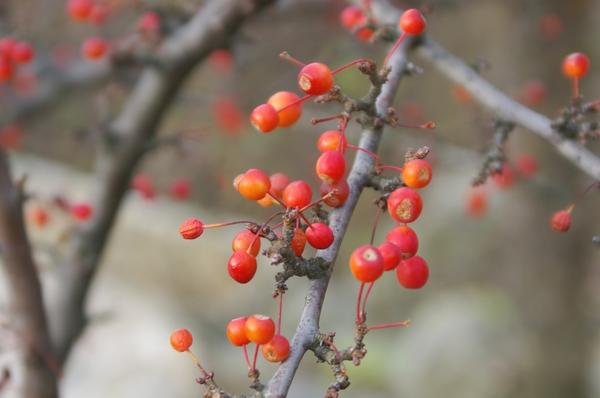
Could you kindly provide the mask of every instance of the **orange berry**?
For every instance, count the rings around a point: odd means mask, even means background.
[[[246,199],[255,201],[264,198],[270,190],[271,183],[268,175],[260,169],[248,169],[241,178],[237,187],[239,193]]]
[[[232,345],[237,346],[244,346],[250,342],[246,335],[245,328],[245,324],[248,317],[239,317],[229,321],[226,328],[226,334],[228,339]]]
[[[302,103],[297,101],[301,98],[293,92],[281,91],[274,94],[268,99],[267,103],[273,107],[278,113],[279,122],[277,127],[287,127],[292,125],[300,118],[302,111]],[[287,108],[282,111],[279,111],[284,108]],[[295,104],[290,106],[293,102]]]
[[[202,235],[204,231],[204,225],[202,221],[196,218],[187,219],[180,225],[179,230],[180,234],[184,239],[189,240],[195,239]]]
[[[273,320],[269,317],[264,315],[256,314],[248,317],[245,323],[245,332],[248,339],[252,342],[260,345],[268,343],[272,339],[275,334],[275,324]]]
[[[287,338],[281,335],[274,335],[272,339],[266,344],[262,346],[262,353],[264,357],[267,361],[275,363],[285,361],[289,355],[290,351],[290,346],[289,342]]]
[[[246,251],[253,256],[257,256],[260,250],[261,246],[260,238],[257,238],[255,234],[249,230],[245,229],[237,234],[234,238],[232,242],[232,251]],[[252,245],[249,251],[248,249],[252,243]]]
[[[576,52],[568,55],[564,59],[562,64],[562,68],[563,72],[567,77],[572,78],[581,78],[587,74],[590,66],[590,61],[587,55],[583,53]]]
[[[275,108],[270,104],[261,104],[254,109],[251,114],[250,117],[251,124],[259,131],[263,133],[267,133],[273,131],[279,124],[279,115]]]
[[[185,329],[180,329],[173,332],[170,337],[170,343],[174,350],[179,352],[183,352],[188,351],[191,346],[193,342],[193,337],[189,330]]]
[[[432,171],[429,162],[423,159],[416,159],[408,161],[404,165],[402,171],[402,179],[405,185],[411,188],[422,188],[428,185],[432,177]]]
[[[379,278],[384,273],[384,259],[377,248],[377,247],[370,245],[363,245],[353,251],[349,261],[349,266],[352,273],[357,280],[364,283],[373,282]]]

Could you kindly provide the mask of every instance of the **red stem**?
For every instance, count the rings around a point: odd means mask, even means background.
[[[576,99],[580,97],[580,85],[579,83],[580,81],[578,77],[574,77],[573,80],[573,98]]]
[[[361,315],[361,301],[364,288],[365,284],[364,282],[361,282],[358,293],[357,297],[356,310],[356,324],[360,324],[362,320]]]
[[[287,208],[286,204],[281,200],[275,196],[270,193],[267,193],[268,196],[280,205],[285,208]]]
[[[399,322],[380,324],[367,327],[367,331],[385,329],[399,327],[405,327],[409,325],[410,321],[408,320],[404,320],[406,321],[399,321]]]
[[[300,98],[297,100],[290,103],[278,110],[277,109],[277,113],[281,113],[282,111],[287,110],[287,109],[297,105],[298,104],[302,103],[315,96],[313,95],[305,95],[305,96]]]
[[[283,311],[283,292],[279,290],[278,299],[278,315],[277,330],[276,334],[281,334],[282,313]]]
[[[255,348],[253,359],[252,366],[251,370],[253,371],[256,370],[256,366],[258,354],[259,348],[260,347],[259,344],[255,344],[256,347]]]
[[[362,58],[352,61],[333,70],[332,73],[334,75],[347,69],[356,64],[364,62],[370,62],[370,60]]]
[[[287,61],[300,67],[302,67],[306,65],[306,64],[293,57],[286,51],[285,51],[281,53],[280,52],[279,57]]]
[[[362,301],[361,318],[362,319],[364,319],[364,314],[366,314],[366,307],[367,301],[372,290],[374,286],[375,282],[371,282],[369,285]]]
[[[394,44],[388,52],[384,60],[383,67],[387,66],[389,60],[393,54],[397,49],[406,37],[406,33],[402,31],[402,33]]]
[[[253,221],[239,220],[241,221],[234,221],[222,223],[208,224],[203,225],[204,229],[207,229],[216,228],[234,225],[241,224],[247,224],[258,225]]]
[[[243,352],[246,363],[248,367],[248,369],[251,369],[251,365],[247,349],[247,344],[244,344],[243,347]]]
[[[401,167],[388,165],[381,165],[377,167],[381,170],[388,169],[390,169],[395,170],[401,172],[402,172],[403,169]]]
[[[343,119],[345,116],[341,114],[337,114],[339,115],[335,115],[321,118],[315,118],[311,119],[311,124],[315,125],[319,123],[325,122],[337,119]]]
[[[376,213],[374,223],[372,227],[370,242],[371,245],[373,245],[374,240],[377,228],[380,218],[382,211],[381,207],[378,206],[377,208],[377,212]]]
[[[364,148],[352,144],[346,143],[346,148],[352,149],[354,150],[363,152],[370,156],[374,159],[376,166],[376,168],[379,168],[380,161],[380,157],[376,154]]]

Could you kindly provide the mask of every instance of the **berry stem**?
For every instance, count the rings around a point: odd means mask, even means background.
[[[279,54],[279,56],[280,58],[289,62],[300,67],[302,67],[306,65],[306,64],[291,56],[287,51],[284,51]]]
[[[578,77],[574,77],[573,80],[573,99],[578,99],[580,96],[580,80]]]
[[[243,224],[258,225],[258,224],[252,221],[242,220],[238,221],[234,221],[222,223],[208,224],[206,224],[202,227],[205,229],[217,228],[222,227],[240,224]]]
[[[364,319],[364,314],[366,314],[366,307],[367,301],[374,286],[375,282],[371,282],[369,285],[362,301],[361,318],[362,319]]]
[[[335,189],[325,195],[321,198],[307,205],[300,209],[299,210],[300,213],[324,201],[330,197],[334,194],[336,190]]]
[[[401,172],[402,172],[403,169],[401,167],[389,165],[381,165],[377,167],[379,168],[377,169],[381,170],[388,169],[395,170]]]
[[[360,58],[358,59],[350,62],[337,68],[332,71],[332,74],[335,75],[353,66],[354,65],[365,62],[371,62],[373,61],[364,58]]]
[[[333,120],[339,119],[343,119],[345,116],[342,114],[336,114],[338,115],[327,116],[329,117],[317,118],[312,118],[311,120],[311,124],[315,125],[321,123]]]
[[[247,344],[244,344],[243,347],[243,352],[246,363],[249,370],[252,368],[251,365],[249,357],[247,348]]]
[[[418,125],[394,124],[394,127],[408,128],[411,129],[435,129],[437,125],[434,121],[429,121],[422,124]]]
[[[403,31],[397,40],[388,52],[384,60],[383,66],[386,67],[390,58],[400,45],[406,37],[406,33],[404,32]]]
[[[268,196],[273,200],[283,207],[286,208],[286,206],[284,202],[280,199],[270,193],[267,193]]]
[[[361,309],[361,304],[363,292],[365,284],[364,282],[361,282],[358,292],[356,306],[356,319],[355,321],[357,325],[358,325],[362,323]]]
[[[306,95],[286,105],[277,111],[277,113],[280,113],[292,107],[304,102],[313,97],[315,97],[312,95]]]
[[[255,344],[255,350],[253,356],[253,360],[251,370],[254,371],[256,370],[256,366],[258,355],[259,348],[260,346],[259,344]]]
[[[370,240],[370,244],[373,245],[374,240],[376,233],[376,232],[382,211],[381,207],[378,206],[377,209],[374,221],[372,228]]]
[[[204,378],[208,376],[208,373],[203,367],[200,363],[199,359],[192,351],[188,349],[186,352],[190,355],[193,361],[203,374]]]
[[[281,334],[282,313],[283,311],[283,291],[279,291],[278,294],[278,320],[277,325],[276,334]]]
[[[367,327],[367,331],[378,330],[391,328],[402,327],[406,327],[410,325],[410,320],[406,320],[402,321],[399,321],[399,322],[380,324]]]
[[[373,152],[359,146],[347,143],[345,147],[351,149],[365,153],[374,159],[376,168],[379,168],[380,161],[380,157],[376,154]]]
[[[272,220],[278,216],[283,214],[283,212],[277,212],[272,215],[260,226],[255,235],[253,239],[248,246],[246,253],[250,254],[252,247],[256,241],[260,236],[260,234],[263,230]]]

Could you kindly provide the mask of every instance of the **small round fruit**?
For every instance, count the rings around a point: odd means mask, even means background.
[[[394,244],[389,242],[385,242],[377,247],[382,257],[383,257],[384,271],[389,271],[394,269],[398,264],[401,259],[400,249]]]
[[[161,24],[160,15],[155,12],[151,11],[146,11],[148,12],[143,13],[138,20],[137,24],[137,28],[140,32],[145,34],[154,35],[159,33]]]
[[[521,154],[516,160],[516,167],[520,175],[526,178],[530,178],[534,177],[537,172],[539,168],[538,162],[536,158],[532,155],[528,154]]]
[[[270,191],[271,195],[281,199],[284,190],[290,182],[290,178],[286,174],[282,173],[276,173],[270,176],[271,187]]]
[[[373,282],[379,278],[384,272],[384,260],[378,249],[374,246],[370,245],[363,245],[353,251],[349,261],[350,269],[355,278],[361,282],[366,283]]]
[[[563,72],[567,77],[572,78],[581,78],[587,74],[590,66],[590,61],[587,55],[583,53],[576,52],[568,55],[564,59],[562,64],[562,68]]]
[[[312,190],[309,184],[302,180],[294,181],[287,185],[282,194],[282,199],[285,204],[287,208],[303,208],[309,204],[310,204],[312,197]]]
[[[131,187],[136,191],[145,199],[149,200],[154,198],[156,194],[153,181],[150,177],[144,174],[138,174],[133,178],[131,183]]]
[[[348,30],[352,31],[358,26],[364,24],[366,20],[366,16],[362,9],[355,5],[350,5],[345,7],[340,14],[340,22],[342,26]]]
[[[483,187],[479,186],[471,189],[468,195],[466,205],[466,209],[469,216],[475,217],[479,217],[483,215],[486,211],[488,203],[487,194]]]
[[[12,58],[15,63],[22,64],[28,64],[34,57],[34,53],[33,49],[29,43],[23,42],[17,42],[12,49],[11,54]]]
[[[93,8],[93,4],[92,0],[69,0],[67,4],[67,11],[71,18],[76,21],[81,22],[87,20]]]
[[[71,206],[70,210],[71,214],[76,220],[81,221],[85,221],[91,218],[93,210],[90,204],[84,203],[78,203]]]
[[[327,93],[333,86],[333,75],[328,66],[322,63],[315,62],[305,65],[300,71],[298,77],[298,83],[300,87],[306,94],[313,95],[321,95]]]
[[[204,231],[204,225],[202,221],[196,218],[187,218],[180,226],[179,231],[181,235],[184,239],[190,240],[195,239],[201,236]]]
[[[190,331],[186,329],[180,329],[173,332],[170,336],[170,343],[173,349],[179,352],[183,352],[188,351],[191,346],[193,342],[193,337]]]
[[[305,232],[301,229],[300,228],[296,228],[294,232],[294,235],[291,242],[291,247],[296,256],[301,256],[303,252],[306,245],[307,240]]]
[[[396,227],[389,231],[386,237],[386,241],[391,243],[395,245],[398,249],[402,259],[406,259],[411,257],[415,255],[418,251],[419,243],[417,235],[414,230],[409,227],[405,225],[401,225]]]
[[[410,289],[418,289],[424,286],[428,280],[429,274],[428,266],[425,260],[419,256],[415,256],[408,259],[400,261],[400,262],[396,268],[396,274],[398,282],[404,287]]]
[[[567,232],[570,228],[572,220],[571,212],[571,208],[566,209],[555,212],[551,218],[550,223],[551,228],[555,231],[560,232]]]
[[[108,48],[108,44],[104,39],[96,37],[92,37],[85,40],[82,46],[82,55],[86,58],[92,60],[98,60],[102,58],[106,55]]]
[[[317,161],[315,168],[318,177],[323,181],[332,184],[340,180],[344,177],[346,166],[345,159],[341,151],[328,151],[321,154]]]
[[[329,226],[323,223],[313,223],[308,226],[305,232],[308,243],[313,247],[317,249],[324,249],[328,248],[332,244],[334,240],[334,236],[333,232]]]
[[[415,221],[420,215],[422,208],[422,199],[418,192],[410,188],[402,187],[393,191],[389,196],[387,202],[388,211],[392,218],[401,223],[409,223]]]
[[[514,175],[512,167],[507,164],[505,164],[499,172],[492,175],[492,180],[499,188],[503,189],[507,189],[513,185],[514,179]]]
[[[171,197],[177,200],[185,200],[189,198],[191,193],[191,185],[190,181],[184,178],[180,178],[172,182],[169,188],[169,193]]]
[[[245,229],[237,234],[234,238],[232,242],[232,251],[246,251],[250,254],[255,257],[257,256],[260,250],[261,246],[260,238],[257,238],[255,234],[249,230]],[[250,246],[250,251],[247,250]]]
[[[342,132],[338,130],[327,130],[320,135],[317,141],[317,148],[321,153],[329,151],[333,151],[340,150],[343,152],[345,149],[347,144],[347,140]]]
[[[233,253],[228,262],[228,271],[230,276],[239,283],[244,284],[249,282],[255,275],[257,268],[257,263],[256,258],[245,251],[237,251]]]
[[[274,335],[272,339],[269,342],[262,346],[262,352],[263,356],[267,361],[275,363],[282,362],[286,360],[289,355],[290,351],[290,345],[288,339],[282,335]]]
[[[36,227],[41,228],[45,227],[48,223],[50,218],[49,213],[44,208],[40,206],[35,206],[30,212],[28,217],[31,221]]]
[[[245,328],[245,324],[248,317],[239,317],[229,321],[226,327],[226,334],[228,339],[232,345],[237,346],[244,346],[250,342],[246,335]]]
[[[251,114],[250,117],[251,124],[259,131],[263,133],[267,133],[273,131],[279,124],[279,115],[275,108],[270,104],[261,104],[254,109]]]
[[[345,179],[342,179],[333,184],[328,184],[327,182],[323,182],[320,187],[320,196],[324,197],[333,191],[333,193],[324,200],[324,203],[331,207],[336,208],[343,206],[349,195],[350,191],[349,185]]]
[[[293,92],[281,91],[272,95],[267,102],[269,104],[277,111],[279,120],[278,127],[288,127],[292,125],[300,118],[302,111],[302,103],[299,101],[300,97]],[[281,111],[284,107],[285,109]]]
[[[407,34],[412,35],[419,35],[423,33],[426,28],[426,21],[422,13],[418,10],[413,8],[407,10],[401,15],[398,26],[401,30]]]
[[[245,333],[248,339],[252,342],[260,345],[268,343],[272,339],[275,334],[275,324],[273,320],[269,317],[264,315],[256,314],[248,317],[245,323]]]
[[[411,188],[416,188],[414,189],[422,188],[428,185],[432,177],[432,170],[430,165],[428,161],[423,159],[415,159],[409,161],[404,164],[402,171],[402,179],[405,185]]]
[[[255,201],[264,198],[270,190],[271,185],[269,177],[266,173],[259,169],[250,169],[244,173],[244,174],[239,181],[237,188],[239,193],[246,199]]]

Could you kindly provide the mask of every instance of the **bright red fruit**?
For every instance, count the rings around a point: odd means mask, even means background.
[[[35,206],[29,213],[29,218],[33,224],[39,228],[45,227],[49,221],[50,218],[48,212],[44,208],[40,206]]]
[[[576,52],[568,55],[564,58],[562,66],[563,73],[570,78],[581,78],[587,74],[590,66],[590,61],[587,55],[583,53]]]
[[[415,255],[418,251],[419,243],[417,235],[414,230],[409,227],[405,225],[401,225],[396,227],[389,231],[385,240],[393,244],[398,248],[400,255],[402,259],[406,259],[411,257]]]
[[[287,91],[281,91],[274,94],[268,99],[267,103],[271,105],[278,113],[279,120],[278,127],[288,127],[294,124],[300,117],[302,113],[302,103],[297,101],[300,99],[295,93]]]
[[[108,44],[104,39],[96,37],[92,37],[85,40],[82,46],[82,55],[86,58],[92,60],[98,60],[103,58],[106,54],[108,50]]]
[[[259,169],[248,169],[241,178],[237,186],[238,192],[245,198],[249,200],[259,200],[265,197],[269,191],[271,185],[269,177],[266,173]]]
[[[14,71],[13,65],[9,55],[2,52],[0,52],[0,82],[6,82],[12,79]]]
[[[260,238],[257,238],[255,234],[249,230],[246,229],[239,232],[234,238],[232,242],[232,251],[246,251],[250,254],[255,257],[257,256],[260,250],[261,246]],[[249,251],[247,249],[252,245]]]
[[[305,65],[300,71],[298,77],[298,83],[300,87],[306,94],[313,95],[321,95],[327,93],[333,86],[333,75],[328,66],[322,63],[315,62]]]
[[[70,210],[72,217],[79,221],[85,221],[91,218],[93,211],[91,205],[84,203],[78,203],[71,206]]]
[[[537,172],[539,167],[537,159],[533,155],[527,154],[521,154],[516,161],[516,167],[518,171],[523,177],[530,178],[534,176]]]
[[[94,5],[92,0],[69,0],[67,4],[67,9],[68,13],[72,19],[79,22],[86,21],[90,15],[91,12]]]
[[[409,223],[415,221],[420,215],[422,208],[422,199],[418,192],[410,188],[402,187],[393,191],[388,197],[387,204],[388,212],[392,218],[401,223]]]
[[[513,185],[514,179],[514,173],[511,167],[507,163],[502,168],[500,172],[492,175],[492,179],[497,186],[502,189],[507,189]]]
[[[389,271],[394,269],[398,264],[401,259],[400,249],[394,244],[389,242],[385,242],[377,247],[382,257],[383,257],[384,271]]]
[[[249,343],[250,341],[247,337],[245,331],[245,324],[248,317],[239,317],[232,320],[228,322],[226,329],[226,334],[231,344],[235,346],[243,346]]]
[[[569,207],[569,208],[555,212],[551,218],[550,223],[551,228],[555,231],[560,232],[567,232],[570,228],[572,220],[571,212],[573,207]]]
[[[285,204],[287,208],[302,208],[310,204],[312,197],[312,190],[309,184],[302,180],[294,181],[287,185],[282,194],[282,199]]]
[[[319,137],[316,145],[317,145],[318,150],[322,153],[329,151],[333,151],[340,150],[343,152],[345,149],[347,144],[347,140],[342,132],[337,130],[329,130],[322,133]]]
[[[415,9],[407,9],[401,16],[398,25],[401,30],[407,34],[412,35],[420,35],[426,28],[426,21],[423,15],[419,10]]]
[[[350,270],[356,279],[364,283],[373,282],[379,278],[384,272],[384,260],[377,247],[370,245],[363,245],[352,252],[349,262]]]
[[[419,289],[425,285],[429,276],[429,269],[425,260],[419,256],[414,256],[408,259],[400,261],[396,269],[396,274],[398,282],[404,287],[410,289]]]
[[[152,11],[148,11],[141,15],[137,23],[137,28],[141,33],[151,35],[155,35],[159,33],[161,23],[159,14]]]
[[[174,199],[181,200],[185,200],[189,198],[191,193],[191,185],[190,181],[184,178],[180,178],[173,181],[169,188],[169,193]]]
[[[402,179],[405,185],[411,188],[422,188],[428,185],[432,177],[432,172],[431,167],[428,161],[423,159],[415,159],[409,161],[404,164],[402,171]]]
[[[238,135],[242,130],[244,122],[244,115],[237,103],[234,99],[226,96],[218,98],[213,104],[213,111],[217,126],[224,132],[231,135]]]
[[[291,247],[294,252],[297,256],[301,256],[304,250],[307,240],[305,232],[301,229],[300,228],[296,228],[294,232],[294,235],[291,242]]]
[[[250,117],[251,124],[259,131],[263,133],[267,133],[273,131],[279,124],[279,116],[277,111],[272,105],[268,104],[261,104],[254,109],[251,114]]]
[[[186,329],[180,329],[173,332],[170,336],[170,343],[173,349],[179,352],[183,352],[188,351],[191,346],[193,342],[193,337],[190,331]]]
[[[6,150],[18,149],[21,145],[23,140],[23,133],[22,129],[18,126],[14,125],[9,125],[4,128],[0,130],[0,147]]]
[[[486,211],[488,202],[487,198],[487,194],[483,187],[476,187],[471,189],[468,195],[467,200],[467,212],[470,216],[474,217],[478,217],[483,215]]]
[[[306,239],[311,246],[317,249],[324,249],[328,248],[332,244],[334,240],[334,236],[333,232],[329,226],[323,223],[313,223],[305,230]]]
[[[243,284],[248,283],[252,279],[256,272],[257,268],[257,263],[256,258],[249,254],[245,251],[237,251],[233,253],[228,262],[228,271],[230,276],[236,281]]]
[[[11,55],[14,47],[17,43],[17,40],[9,36],[1,38],[0,39],[0,54],[3,54],[8,56]]]
[[[245,323],[245,332],[248,339],[252,342],[260,345],[268,343],[274,337],[275,333],[275,324],[271,318],[264,315],[257,314],[248,317]]]
[[[196,239],[202,235],[204,231],[204,225],[202,221],[196,218],[188,218],[180,225],[179,230],[180,235],[185,239],[188,240]]]
[[[144,199],[153,199],[156,195],[154,185],[150,177],[143,174],[139,174],[134,177],[131,184],[132,188],[138,192]]]
[[[286,174],[282,173],[275,173],[270,176],[271,187],[270,191],[271,195],[281,199],[284,190],[290,182],[290,178]]]
[[[315,170],[319,178],[327,183],[332,184],[342,179],[344,176],[346,168],[346,161],[341,151],[328,151],[321,154],[316,163]]]
[[[331,207],[336,208],[343,206],[349,195],[350,191],[349,185],[345,179],[342,179],[333,184],[328,184],[327,182],[323,182],[320,187],[320,196],[323,197],[331,192],[335,189],[335,192],[324,200],[324,203]]]
[[[363,41],[369,41],[375,32],[371,29],[364,26],[367,22],[367,17],[360,7],[353,5],[351,5],[343,9],[340,15],[340,22],[343,27],[350,31],[355,33],[358,38]]]
[[[26,64],[30,62],[34,57],[34,53],[33,49],[29,43],[23,42],[17,42],[13,47],[11,53],[12,58],[15,63],[22,64]]]
[[[290,347],[289,342],[287,338],[281,335],[274,335],[272,339],[269,342],[262,346],[262,353],[264,357],[267,361],[275,363],[285,361],[289,355],[290,351]]]

